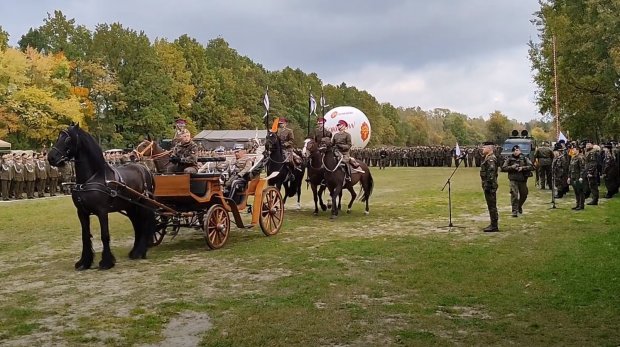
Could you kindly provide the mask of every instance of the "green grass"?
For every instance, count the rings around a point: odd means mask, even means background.
[[[151,250],[147,261],[130,261],[127,257],[133,236],[129,220],[117,214],[111,216],[112,248],[119,262],[111,271],[73,271],[81,246],[78,221],[69,198],[0,204],[0,342],[21,345],[58,344],[79,345],[98,344],[124,346],[163,342],[167,324],[183,312],[208,313],[213,327],[200,336],[202,346],[427,345],[619,345],[620,339],[620,256],[619,199],[612,199],[578,213],[572,210],[572,195],[558,201],[558,209],[549,209],[550,192],[537,190],[530,181],[530,194],[523,217],[511,218],[507,179],[502,173],[498,198],[501,233],[485,234],[481,230],[489,221],[476,169],[459,169],[452,182],[453,223],[464,227],[448,230],[447,192],[440,191],[451,170],[445,168],[374,170],[376,188],[370,201],[371,215],[364,216],[362,203],[355,203],[351,214],[342,213],[336,221],[330,221],[326,212],[314,218],[310,191],[304,191],[302,211],[287,207],[283,231],[274,237],[265,237],[258,229],[234,230],[224,249],[209,252],[200,233],[189,230]],[[93,219],[93,240],[99,256],[101,250],[97,222]]]

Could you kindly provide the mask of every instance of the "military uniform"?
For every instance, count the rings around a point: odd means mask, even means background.
[[[498,185],[497,180],[498,170],[497,159],[493,152],[486,156],[481,164],[480,174],[482,186],[490,217],[491,223],[484,231],[498,231],[498,215],[496,195]]]
[[[552,187],[552,173],[551,169],[553,157],[553,151],[548,147],[544,145],[536,149],[534,157],[538,162],[538,168],[540,180],[540,185],[541,189],[545,189],[545,186],[548,186],[550,190]]]
[[[607,193],[604,198],[610,198],[614,195],[618,193],[620,183],[619,170],[615,157],[609,145],[609,150],[605,150],[604,154],[602,172],[604,176],[605,180],[605,185],[607,189]]]
[[[279,128],[277,132],[277,136],[282,144],[284,154],[285,154],[287,162],[291,162],[293,165],[297,165],[300,161],[295,155],[293,151],[294,141],[294,135],[292,130],[283,125],[283,126]]]
[[[568,175],[569,161],[567,155],[563,149],[557,148],[557,156],[555,156],[552,165],[552,169],[555,187],[557,192],[555,196],[557,198],[562,198],[564,194],[568,192],[568,182],[567,184]]]
[[[49,168],[48,174],[49,182],[49,190],[50,196],[56,196],[58,185],[58,181],[61,174],[59,168],[55,166],[50,165]]]
[[[243,176],[250,172],[251,168],[253,167],[253,163],[252,158],[244,154],[240,158],[236,159],[230,177],[225,184],[225,187],[230,188],[230,190],[228,193],[229,198],[235,199],[235,195],[240,186],[242,186],[246,181]],[[236,203],[240,203],[242,201],[235,200]]]
[[[387,151],[383,148],[384,149],[381,149],[379,153],[380,159],[379,169],[385,169],[388,155]]]
[[[12,179],[13,184],[12,189],[13,193],[12,195],[17,199],[23,199],[23,193],[24,171],[24,166],[21,161],[21,157],[17,157],[13,164],[13,181]]]
[[[198,169],[197,161],[198,145],[192,141],[190,141],[184,144],[181,143],[176,145],[173,149],[171,155],[171,164],[166,167],[167,172],[171,173],[174,172],[197,173]]]
[[[2,160],[0,167],[0,182],[2,194],[2,199],[7,202],[10,198],[10,189],[12,178],[13,171],[12,166],[13,168],[13,163],[7,154]]]
[[[48,176],[47,171],[48,170],[45,159],[38,159],[36,162],[36,170],[35,168],[37,183],[36,181],[36,186],[38,194],[38,197],[44,197],[45,189]]]
[[[585,155],[585,169],[588,186],[588,191],[591,193],[592,199],[587,205],[597,205],[599,197],[599,187],[598,189],[599,179],[598,167],[599,163],[599,155],[598,151],[592,148],[588,150]]]
[[[28,199],[34,199],[34,188],[36,180],[35,164],[32,158],[28,158],[24,165],[24,176],[25,188],[26,194]]]
[[[315,129],[313,138],[316,143],[320,145],[321,144],[327,144],[331,141],[332,133],[327,129],[325,129],[323,125],[318,125]]]
[[[585,197],[585,160],[583,154],[578,152],[570,159],[569,170],[569,179],[574,191],[576,200],[576,206],[572,209],[576,210],[580,210],[584,209]]]
[[[515,156],[514,154],[506,158],[502,166],[502,171],[507,172],[510,183],[510,190],[512,211],[512,215],[516,217],[518,213],[523,213],[522,208],[524,203],[527,199],[528,193],[527,180],[533,170],[533,166],[530,160],[522,154]]]

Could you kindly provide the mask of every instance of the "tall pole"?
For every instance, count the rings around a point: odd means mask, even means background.
[[[559,108],[559,99],[558,86],[557,65],[556,42],[555,34],[552,39],[553,47],[553,54],[554,76],[554,83],[555,105],[555,111],[556,133],[556,139],[560,138],[559,137],[560,131]]]

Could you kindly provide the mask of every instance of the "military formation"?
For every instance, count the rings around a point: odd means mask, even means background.
[[[34,153],[30,154],[25,153],[6,153],[2,155],[0,163],[0,198],[4,201],[41,198],[47,196],[55,196],[61,194],[69,194],[70,190],[66,183],[75,182],[75,173],[72,165],[67,165],[62,168],[51,166],[47,160],[47,153]]]

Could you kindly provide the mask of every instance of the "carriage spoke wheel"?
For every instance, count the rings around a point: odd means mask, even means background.
[[[151,239],[149,243],[149,247],[154,247],[160,245],[163,240],[167,232],[166,230],[168,226],[168,218],[160,215],[156,215],[156,227]]]
[[[210,207],[206,214],[203,224],[203,230],[205,234],[205,238],[208,246],[212,249],[219,249],[225,244],[229,236],[230,226],[230,219],[228,213],[221,205],[217,204]]]
[[[262,196],[261,211],[259,219],[259,223],[264,234],[268,236],[276,234],[280,229],[283,222],[284,206],[281,194],[275,187],[268,187],[263,191]]]

